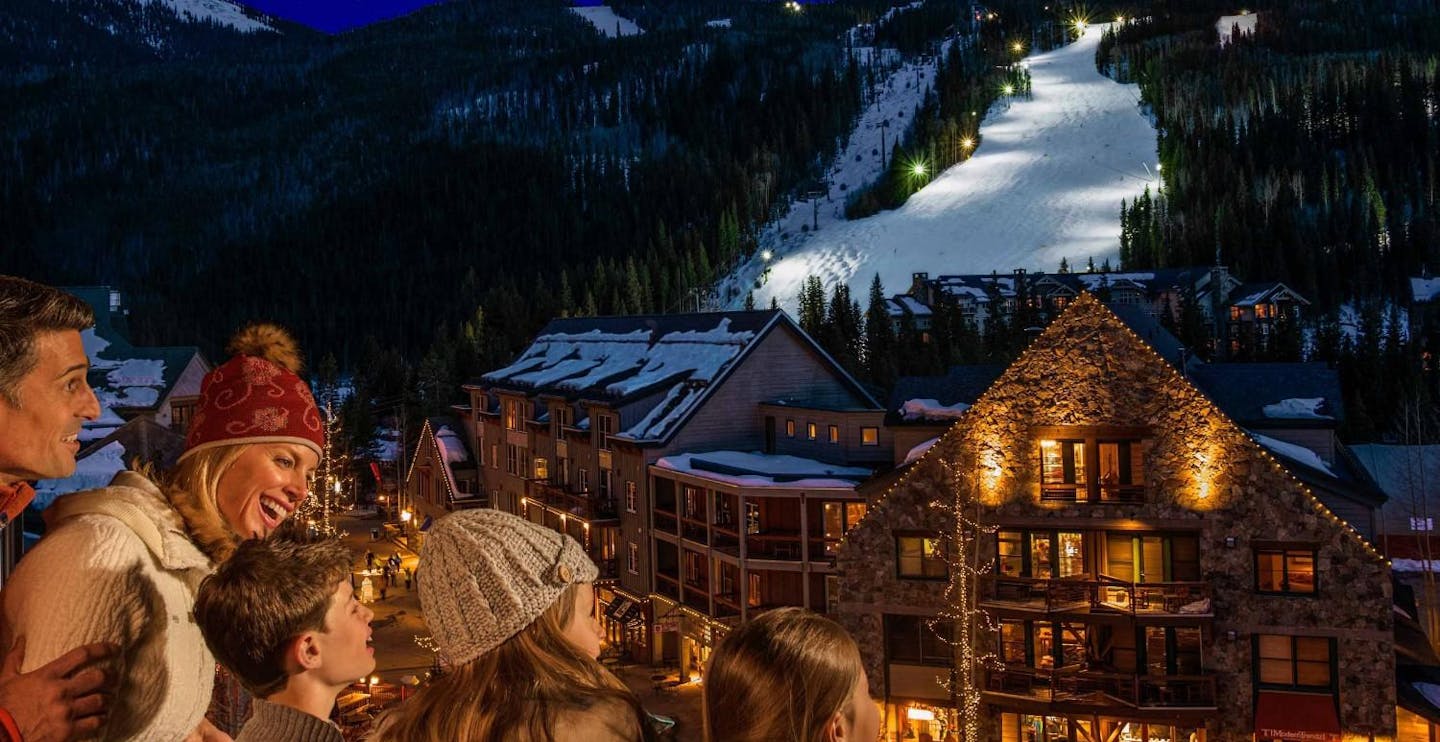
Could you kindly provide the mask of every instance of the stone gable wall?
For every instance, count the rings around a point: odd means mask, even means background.
[[[1329,636],[1337,639],[1342,726],[1351,733],[1393,735],[1395,727],[1393,628],[1389,567],[1363,540],[1329,512],[1258,445],[1092,297],[1084,297],[1059,317],[849,535],[839,555],[841,619],[865,649],[873,693],[883,696],[883,638],[874,606],[938,606],[944,585],[915,585],[895,578],[892,529],[945,526],[944,510],[930,503],[955,501],[962,489],[982,503],[982,518],[1031,517],[1166,522],[1199,529],[1202,576],[1214,589],[1214,626],[1205,638],[1205,667],[1215,675],[1220,712],[1210,729],[1220,739],[1247,739],[1252,721],[1251,638],[1256,632]],[[1145,502],[1136,504],[1041,502],[1039,490],[1039,448],[1035,426],[1145,426],[1151,432],[1145,458]],[[1317,595],[1310,597],[1257,595],[1252,545],[1257,541],[1303,542],[1317,547]],[[981,557],[993,563],[995,539],[988,537]],[[946,462],[964,474],[957,488]]]

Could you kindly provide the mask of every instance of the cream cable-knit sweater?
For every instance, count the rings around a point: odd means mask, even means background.
[[[210,701],[216,664],[191,616],[195,592],[201,580],[212,571],[211,561],[192,543],[181,518],[153,483],[134,472],[121,472],[107,488],[61,497],[47,514],[49,533],[22,559],[3,592],[4,621],[10,636],[26,636],[25,672],[31,670],[82,644],[106,640],[123,648],[114,668],[119,681],[102,739],[171,742],[184,739],[201,722]]]

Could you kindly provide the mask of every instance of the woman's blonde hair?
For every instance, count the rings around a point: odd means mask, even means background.
[[[216,564],[227,560],[242,537],[228,524],[218,506],[218,485],[223,476],[251,444],[234,444],[205,449],[188,456],[167,472],[160,473],[151,465],[138,467],[139,472],[157,483],[169,502],[181,515],[192,540]]]
[[[780,608],[762,614],[728,634],[712,654],[704,686],[704,720],[706,742],[822,742],[828,725],[837,713],[855,720],[852,698],[864,674],[858,645],[840,626],[827,618],[799,608]]]
[[[595,660],[584,654],[563,635],[574,614],[576,585],[571,584],[541,616],[516,635],[472,661],[452,668],[427,688],[383,717],[371,742],[501,742],[516,739],[554,741],[558,715],[584,714],[588,709],[603,709],[594,725],[614,720],[627,728],[612,731],[626,738],[649,739],[653,736],[645,715],[632,691]]]

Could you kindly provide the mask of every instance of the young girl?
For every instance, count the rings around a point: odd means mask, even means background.
[[[596,567],[572,538],[516,516],[488,508],[457,512],[435,522],[425,543],[417,576],[422,608],[449,671],[425,690],[383,718],[371,742],[550,742],[582,739],[586,742],[638,742],[654,736],[635,695],[598,662],[601,632],[593,614]]]
[[[768,611],[730,633],[713,652],[705,679],[704,705],[706,742],[874,742],[880,734],[879,709],[869,696],[868,683],[857,644],[839,625],[821,616],[795,607]]]

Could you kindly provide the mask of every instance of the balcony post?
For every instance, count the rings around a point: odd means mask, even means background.
[[[800,516],[800,551],[802,563],[802,604],[808,611],[811,606],[810,568],[809,547],[808,510],[806,496],[802,491],[799,498]]]

